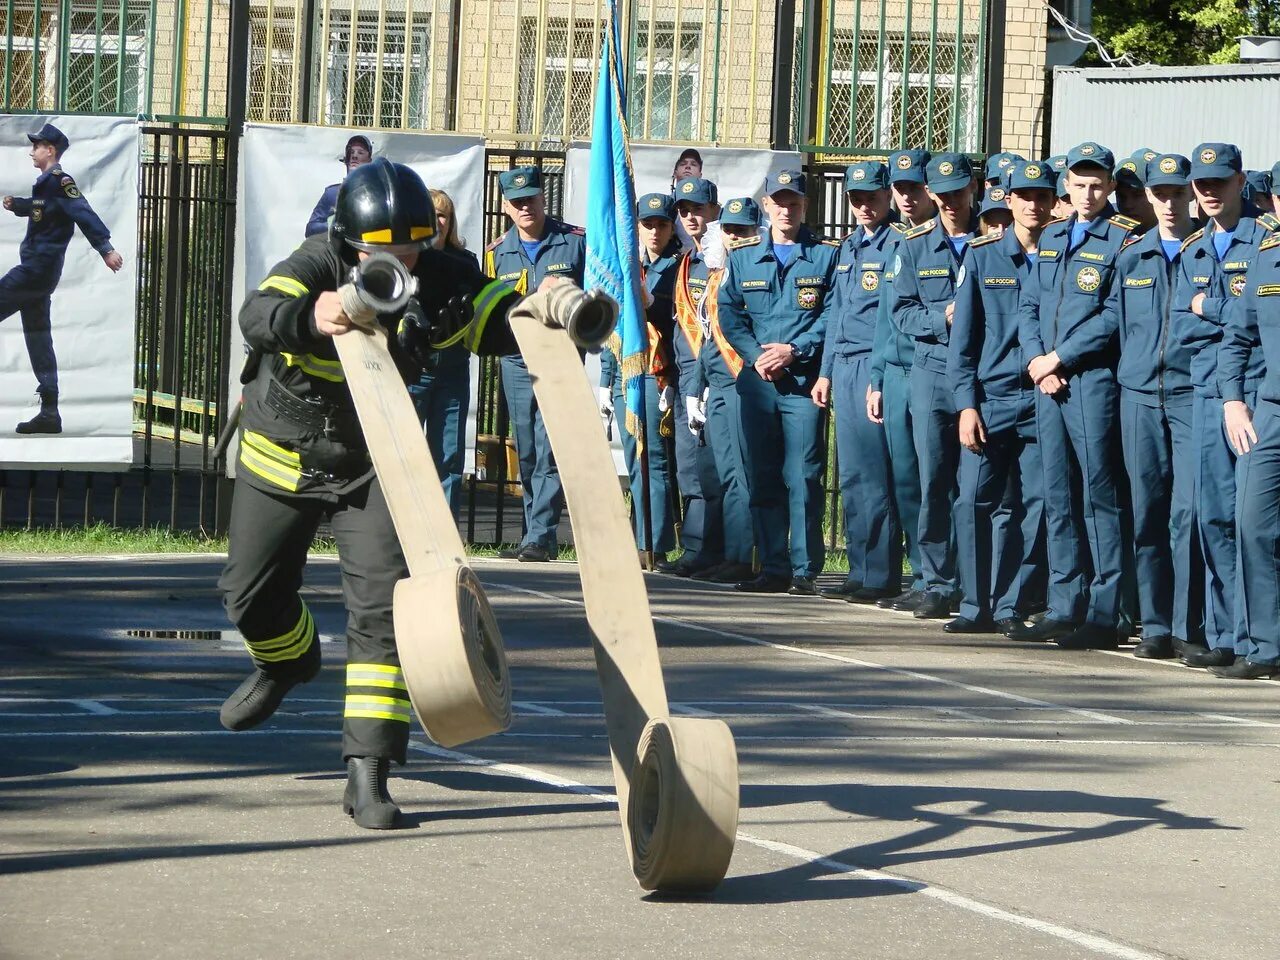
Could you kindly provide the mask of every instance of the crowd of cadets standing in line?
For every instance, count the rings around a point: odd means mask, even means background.
[[[965,155],[910,150],[849,166],[843,179],[855,229],[841,241],[818,238],[806,226],[806,175],[790,169],[769,176],[759,205],[747,196],[721,201],[695,150],[681,154],[669,192],[643,194],[637,203],[650,348],[640,371],[622,370],[617,341],[603,350],[600,407],[607,418],[621,408],[623,374],[644,372],[649,510],[637,512],[637,543],[658,551],[660,570],[758,593],[784,593],[879,606],[946,622],[948,634],[992,633],[1074,649],[1114,649],[1141,625],[1136,657],[1170,659],[1236,680],[1280,676],[1280,607],[1276,547],[1280,532],[1280,373],[1268,373],[1266,351],[1279,349],[1263,297],[1280,297],[1280,245],[1270,173],[1244,170],[1238,148],[1204,142],[1189,156],[1143,149],[1120,162],[1101,144],[1087,142],[1044,162],[1001,153],[976,172]],[[538,170],[522,167],[501,175],[505,211],[514,224],[485,254],[489,274],[530,290],[548,273],[582,280],[585,241],[581,231],[545,217]],[[525,484],[525,538],[510,555],[529,562],[553,557],[562,498],[536,405],[514,358],[502,368]],[[826,415],[833,406],[849,575],[839,587],[820,590]],[[633,438],[622,431],[635,502],[646,487]],[[676,496],[682,504],[681,555],[674,562]],[[913,574],[905,591],[900,577],[904,552]]]

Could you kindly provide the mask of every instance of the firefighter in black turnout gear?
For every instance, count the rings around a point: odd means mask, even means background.
[[[327,517],[337,541],[348,617],[343,753],[349,773],[343,808],[364,828],[393,827],[400,813],[385,788],[390,762],[405,763],[412,711],[393,634],[392,601],[394,583],[408,575],[406,565],[371,461],[332,338],[352,330],[338,291],[359,261],[375,251],[393,254],[417,277],[419,292],[400,315],[377,318],[389,330],[389,347],[405,381],[416,380],[439,344],[457,339],[476,352],[503,354],[516,350],[505,315],[519,300],[513,289],[430,247],[437,220],[427,186],[410,168],[380,158],[353,171],[343,183],[329,234],[308,239],[249,294],[239,316],[249,355],[244,372],[238,472],[230,525],[230,556],[219,583],[228,615],[245,639],[255,670],[223,704],[220,722],[230,730],[245,730],[266,721],[292,687],[316,677],[321,658],[315,621],[299,593],[309,546],[320,521]]]

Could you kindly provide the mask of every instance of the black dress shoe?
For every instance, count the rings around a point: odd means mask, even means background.
[[[912,591],[908,590],[876,601],[876,605],[882,609],[898,609],[896,605],[907,601],[920,595]]]
[[[1132,653],[1135,657],[1145,659],[1171,659],[1174,655],[1173,641],[1171,637],[1156,637],[1158,638],[1145,639],[1138,644]]]
[[[517,559],[521,562],[549,562],[552,558],[551,553],[547,548],[535,543],[529,543],[521,547],[517,555]]]
[[[1026,626],[1024,621],[1017,617],[1010,617],[997,620],[994,625],[996,630],[1001,634],[1007,638],[1011,638],[1014,632],[1021,629],[1025,629]]]
[[[918,619],[943,619],[951,615],[951,602],[949,597],[936,591],[930,591],[924,594],[920,602],[913,611],[913,616]]]
[[[742,582],[753,578],[753,570],[750,564],[744,563],[726,563],[716,571],[709,571],[704,575],[696,575],[694,579],[705,579],[711,582],[725,584]]]
[[[885,599],[896,598],[900,595],[890,590],[867,587],[863,587],[850,595],[846,598],[849,603],[867,605],[874,604],[879,605]]]
[[[1200,652],[1189,654],[1183,658],[1183,662],[1189,666],[1199,668],[1223,668],[1232,666],[1237,660],[1235,653],[1231,649],[1221,648],[1207,649]]]
[[[670,560],[662,554],[655,555],[654,569],[656,572],[669,574],[674,572],[678,565],[677,561]],[[642,551],[640,555],[642,565],[646,559]]]
[[[1182,640],[1176,637],[1172,639],[1172,645],[1175,657],[1184,659],[1193,654],[1207,652],[1207,647],[1204,643]]]
[[[973,620],[959,615],[944,626],[944,632],[951,634],[983,634],[995,632],[995,625],[990,620]]]
[[[1043,642],[1064,637],[1076,629],[1075,625],[1069,622],[1045,617],[1037,622],[1012,630],[1008,635],[1010,639],[1021,642]]]
[[[924,600],[927,595],[925,591],[912,591],[903,598],[893,604],[891,609],[901,612],[914,612]]]
[[[277,710],[287,693],[297,684],[310,682],[318,674],[321,664],[320,643],[314,638],[308,649],[297,659],[279,664],[270,664],[266,669],[259,667],[225,700],[220,710],[220,724],[230,731],[246,730],[257,726],[266,720]]]
[[[498,559],[511,560],[518,560],[522,547],[518,545],[511,547],[505,547],[499,550],[498,555]]]
[[[818,596],[818,590],[814,580],[806,577],[794,577],[788,592],[789,595],[796,596]]]
[[[1243,680],[1254,679],[1273,679],[1280,675],[1280,665],[1255,663],[1243,657],[1238,657],[1231,666],[1214,667],[1209,671],[1218,678]]]
[[[691,574],[690,579],[702,582],[706,582],[710,581],[720,572],[728,566],[730,562],[726,561],[721,563],[710,566]]]
[[[819,591],[819,596],[825,599],[841,601],[846,601],[855,593],[862,589],[861,583],[851,580],[847,580],[837,587],[823,589]]]
[[[791,586],[791,579],[785,576],[762,573],[754,579],[740,582],[735,585],[736,590],[747,593],[787,593]]]
[[[1087,624],[1079,627],[1064,636],[1057,638],[1055,642],[1061,649],[1074,650],[1115,650],[1118,646],[1118,640],[1115,628],[1105,628]]]
[[[367,829],[390,829],[396,827],[400,817],[400,811],[388,793],[387,784],[390,762],[387,758],[361,757],[350,757],[348,761],[348,778],[343,801],[343,811],[353,818],[357,825]]]

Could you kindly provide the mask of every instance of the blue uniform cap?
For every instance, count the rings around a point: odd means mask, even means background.
[[[538,195],[542,192],[542,180],[541,171],[537,168],[529,166],[524,166],[505,171],[499,175],[499,182],[503,197],[509,201]]]
[[[697,204],[713,204],[718,202],[718,190],[715,184],[705,178],[682,178],[674,187],[674,202],[678,204],[685,201]]]
[[[1052,169],[1047,163],[1039,161],[1023,161],[1014,164],[1009,171],[1008,190],[1028,189],[1055,189],[1057,180]]]
[[[1272,187],[1272,175],[1271,171],[1251,170],[1246,172],[1246,182],[1243,194],[1246,200],[1253,201],[1255,197],[1270,195]]]
[[[929,189],[936,195],[960,189],[972,183],[972,167],[967,156],[963,154],[948,152],[933,157],[929,162],[926,169],[926,181]]]
[[[1277,189],[1280,189],[1280,162],[1278,162],[1271,168],[1271,191],[1274,196],[1276,193]]]
[[[1189,183],[1189,178],[1191,167],[1191,162],[1187,157],[1176,154],[1162,154],[1153,159],[1147,166],[1145,182],[1146,187],[1152,187],[1164,185],[1185,186]]]
[[[1015,163],[1026,159],[1015,153],[1009,152],[1001,152],[988,158],[985,165],[985,177],[986,181],[1003,180],[1010,167]]]
[[[926,183],[925,168],[931,158],[931,154],[927,150],[921,149],[912,149],[893,153],[889,158],[888,165],[889,179],[890,183],[905,182]]]
[[[889,188],[889,171],[881,161],[862,161],[850,165],[846,170],[844,180],[844,188],[846,192],[866,192]]]
[[[1067,152],[1066,169],[1071,170],[1080,165],[1092,165],[1100,167],[1109,174],[1115,166],[1115,159],[1112,151],[1095,142],[1087,141],[1074,147]]]
[[[1190,176],[1192,180],[1203,179],[1223,179],[1232,177],[1243,170],[1242,158],[1239,148],[1232,144],[1208,142],[1198,145],[1192,155]]]
[[[766,180],[764,194],[769,195],[781,192],[792,192],[802,196],[806,195],[806,180],[803,172],[796,170],[782,170],[770,175]]]
[[[761,224],[762,219],[760,207],[752,198],[744,197],[729,200],[725,206],[720,219],[721,224],[750,226],[757,227]]]
[[[32,144],[43,141],[52,144],[56,152],[60,155],[68,149],[70,144],[68,139],[64,133],[51,123],[46,123],[35,133],[27,133],[28,138]]]
[[[979,210],[979,218],[993,211],[998,210],[1008,211],[1007,192],[1003,186],[992,186],[985,191]]]
[[[1156,159],[1157,154],[1147,148],[1139,148],[1128,157],[1119,163],[1112,174],[1118,182],[1130,187],[1140,188],[1144,186],[1147,166],[1152,159]]]
[[[661,218],[674,222],[675,215],[674,210],[675,202],[669,194],[655,193],[649,193],[640,197],[637,202],[636,215],[639,220],[650,218]]]

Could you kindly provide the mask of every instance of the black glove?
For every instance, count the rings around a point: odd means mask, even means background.
[[[435,364],[435,350],[431,347],[433,333],[421,303],[414,297],[409,300],[397,328],[397,339],[405,354],[419,367],[424,370],[431,370]]]

